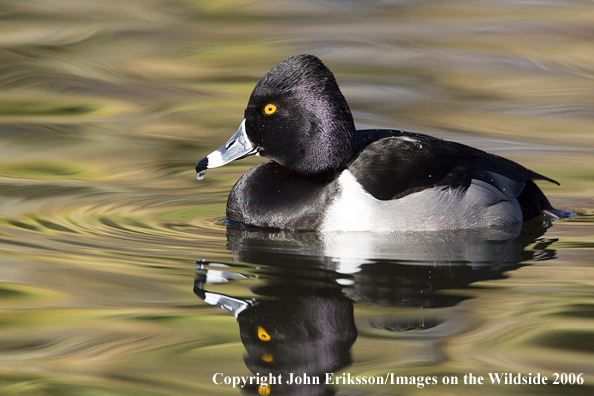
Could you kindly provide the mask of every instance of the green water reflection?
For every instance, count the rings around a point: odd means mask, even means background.
[[[164,395],[239,394],[237,389],[213,384],[212,374],[250,375],[239,321],[230,313],[202,301],[192,292],[198,259],[211,264],[205,270],[223,271],[219,281],[206,284],[204,290],[248,301],[261,299],[266,290],[285,288],[302,298],[310,290],[331,290],[335,299],[351,302],[357,341],[348,346],[349,360],[335,366],[339,371],[362,375],[459,376],[469,372],[584,373],[584,386],[503,388],[490,385],[403,387],[338,385],[327,388],[339,394],[502,394],[593,394],[594,220],[593,50],[591,32],[594,16],[589,1],[435,1],[413,2],[331,0],[319,1],[196,1],[0,0],[0,395]],[[241,121],[250,91],[261,76],[285,58],[298,53],[317,54],[334,71],[360,128],[398,127],[452,139],[505,156],[561,182],[561,186],[541,185],[555,206],[576,213],[528,242],[474,244],[491,253],[491,262],[469,270],[473,257],[455,256],[458,264],[431,269],[418,263],[419,246],[411,241],[400,246],[400,264],[372,261],[386,240],[361,238],[351,243],[277,235],[270,243],[261,237],[236,238],[224,227],[225,201],[232,184],[259,159],[247,159],[210,172],[202,182],[195,181],[195,161],[222,145]],[[265,251],[270,262],[255,261],[252,254]],[[437,254],[447,251],[441,237]]]

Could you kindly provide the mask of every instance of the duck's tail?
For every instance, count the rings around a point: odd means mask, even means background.
[[[530,220],[538,216],[543,215],[547,217],[548,219],[553,220],[572,217],[572,212],[562,210],[553,208],[552,206],[544,194],[536,184],[532,180],[528,180],[522,192],[517,198],[522,210],[523,216],[523,220],[526,221]],[[551,180],[545,178],[545,180]]]

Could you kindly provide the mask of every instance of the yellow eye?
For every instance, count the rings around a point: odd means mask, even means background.
[[[276,106],[272,104],[269,104],[265,106],[264,111],[265,114],[270,115],[276,112]]]
[[[266,386],[265,386],[261,384],[258,389],[258,394],[266,396],[266,395],[270,395],[270,386],[266,384]]]
[[[261,359],[267,362],[272,362],[273,360],[273,359],[272,355],[268,354],[266,354],[262,355]]]
[[[271,338],[268,334],[262,327],[258,327],[258,336],[261,340],[266,341],[270,341],[271,339]]]

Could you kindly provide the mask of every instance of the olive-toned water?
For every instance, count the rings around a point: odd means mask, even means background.
[[[239,389],[213,383],[227,376],[335,372],[335,376],[437,378],[437,385],[387,385],[271,386],[271,394],[453,394],[589,395],[594,392],[594,7],[589,1],[198,1],[0,0],[0,395],[239,395]],[[246,159],[209,172],[199,183],[193,170],[196,161],[223,144],[239,125],[252,87],[268,70],[290,55],[313,52],[331,68],[350,104],[358,127],[404,128],[466,143],[510,158],[562,184],[539,184],[556,207],[574,212],[574,217],[545,226],[533,222],[522,229],[416,234],[295,234],[225,227],[225,197],[239,176],[262,159]],[[487,373],[539,374],[553,381],[555,373],[582,374],[583,385],[492,385]],[[464,385],[464,374],[486,377],[483,385]],[[444,385],[441,379],[460,380],[458,385]]]

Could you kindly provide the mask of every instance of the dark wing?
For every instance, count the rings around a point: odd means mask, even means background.
[[[517,198],[523,210],[525,220],[534,217],[552,207],[544,195],[531,180],[545,180],[558,184],[553,180],[532,171],[510,160],[461,144],[434,138],[426,135],[395,130],[360,130],[357,136],[358,154],[348,168],[367,192],[378,199],[385,200],[396,199],[431,187],[458,188],[467,189],[472,184],[479,186],[486,205]]]

